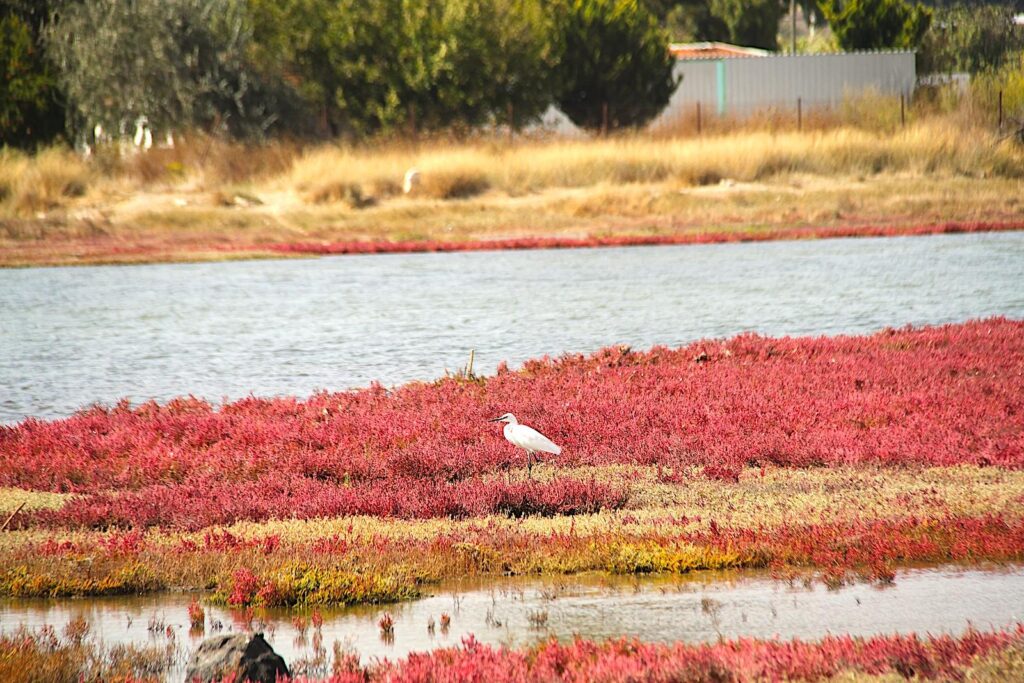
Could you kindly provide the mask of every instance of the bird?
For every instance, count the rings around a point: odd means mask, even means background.
[[[403,193],[408,195],[414,192],[419,187],[421,180],[421,175],[418,169],[414,167],[409,169],[408,169],[404,176],[403,183]]]
[[[527,465],[528,477],[532,477],[532,467],[535,459],[540,463],[540,459],[535,453],[540,452],[557,455],[561,454],[561,448],[545,436],[529,426],[520,424],[515,416],[511,413],[506,413],[488,421],[495,422],[504,422],[503,433],[505,439],[514,445],[525,450],[527,454]]]

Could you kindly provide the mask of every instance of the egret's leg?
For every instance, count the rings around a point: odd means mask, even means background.
[[[532,452],[528,452],[528,478],[532,480],[532,474],[533,456]]]

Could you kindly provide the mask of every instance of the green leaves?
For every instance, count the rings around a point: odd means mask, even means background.
[[[931,25],[923,41],[920,55],[919,68],[926,72],[942,72],[965,71],[972,73],[998,68],[1007,62],[1013,63],[1024,48],[1024,29],[1011,22],[1015,11],[1012,5],[971,5],[959,4],[948,7],[936,8]]]
[[[129,4],[117,0],[89,0],[68,5],[45,30],[49,51],[58,66],[61,82],[81,126],[87,129],[98,123],[113,134],[133,131],[136,119],[145,115],[152,127],[165,130],[197,127],[241,137],[260,137],[274,121],[273,96],[249,61],[252,32],[246,5],[240,0],[137,0]]]
[[[492,120],[503,122],[511,105],[519,124],[536,117],[550,101],[549,76],[553,62],[547,20],[538,0],[503,2],[496,0],[384,0],[373,4],[347,0],[327,15],[324,47],[331,73],[320,74],[327,92],[334,94],[327,103],[334,132],[370,133],[381,130],[408,129],[427,130],[476,126]]]
[[[576,125],[589,129],[633,127],[646,123],[661,111],[668,102],[680,82],[673,74],[674,61],[668,50],[668,36],[658,25],[656,19],[634,0],[568,0],[558,11],[556,30],[562,43],[556,102],[561,109]]]
[[[782,3],[778,0],[710,0],[711,15],[721,18],[729,30],[728,41],[740,45],[775,50],[778,46],[777,38],[779,23],[784,11]]]
[[[63,115],[57,100],[56,80],[36,41],[32,26],[14,13],[0,18],[0,145],[24,145],[48,139],[58,132],[63,121]]]
[[[829,23],[841,47],[847,50],[898,48],[912,48],[918,46],[931,23],[932,11],[921,4],[913,4],[900,0],[819,0],[819,4]]]
[[[0,122],[3,134],[19,125],[57,83],[69,101],[71,126],[85,132],[99,123],[111,135],[130,135],[141,116],[157,131],[195,128],[247,138],[261,138],[272,128],[300,135],[314,131],[325,136],[364,137],[382,132],[465,131],[485,125],[526,126],[557,100],[576,123],[589,128],[602,127],[606,102],[608,127],[640,126],[659,112],[676,88],[666,34],[635,0],[463,0],[153,0],[82,0],[61,6],[60,12],[4,19],[0,66],[6,68]],[[20,68],[39,42],[33,35],[38,27],[53,67],[52,74],[40,62],[24,73]]]

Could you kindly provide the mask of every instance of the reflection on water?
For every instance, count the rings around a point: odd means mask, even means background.
[[[677,345],[702,337],[731,335],[748,330],[775,335],[862,333],[888,326],[956,321],[998,314],[1024,318],[1024,232],[666,247],[353,256],[309,260],[0,270],[0,422],[65,415],[94,402],[110,403],[124,396],[136,401],[193,394],[216,401],[248,395],[308,395],[311,391],[434,378],[465,363],[469,348],[476,348],[476,370],[490,373],[502,359],[514,365],[536,356],[588,351],[620,342],[642,349],[656,344]]]
[[[207,636],[219,622],[224,632],[252,627],[264,631],[271,644],[290,664],[301,658],[312,658],[317,647],[331,652],[335,641],[359,653],[364,663],[373,657],[397,658],[411,652],[458,645],[470,633],[484,643],[521,646],[549,637],[569,639],[576,635],[599,640],[623,636],[662,642],[696,642],[739,637],[817,639],[827,634],[960,633],[970,625],[979,629],[1003,627],[1024,620],[1024,567],[992,571],[949,568],[900,571],[893,586],[859,584],[832,591],[819,584],[792,584],[753,574],[700,572],[686,577],[629,579],[562,577],[553,580],[509,579],[444,585],[432,596],[404,604],[323,611],[324,625],[317,631],[308,621],[311,612],[259,611],[253,616],[206,606]],[[48,623],[60,632],[71,617],[82,616],[90,623],[92,636],[108,645],[121,642],[164,643],[169,626],[177,642],[186,645],[185,657],[203,635],[189,633],[187,594],[113,599],[0,601],[0,629],[8,633],[22,623],[34,628]],[[393,639],[382,638],[377,622],[385,611],[394,617]],[[307,631],[301,633],[294,617],[307,621]],[[441,625],[443,613],[451,618],[447,629]]]

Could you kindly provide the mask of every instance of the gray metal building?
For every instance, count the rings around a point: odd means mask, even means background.
[[[773,109],[795,109],[799,100],[804,109],[839,105],[844,98],[868,92],[895,95],[912,93],[916,80],[915,54],[911,51],[873,51],[829,54],[747,56],[703,59],[678,59],[674,72],[684,78],[669,104],[655,123],[666,123],[682,116],[692,116],[698,101],[705,116],[714,114],[742,116],[758,110]]]

